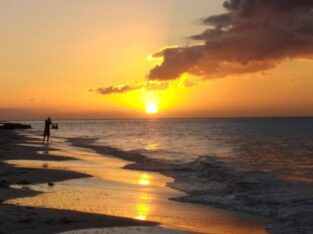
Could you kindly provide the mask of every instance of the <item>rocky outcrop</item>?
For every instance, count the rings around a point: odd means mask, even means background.
[[[24,129],[30,129],[32,128],[31,125],[27,124],[15,123],[2,123],[1,127],[0,125],[0,130],[9,130]]]

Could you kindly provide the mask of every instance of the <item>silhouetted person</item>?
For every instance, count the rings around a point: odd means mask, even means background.
[[[50,116],[49,118],[45,120],[45,124],[44,133],[43,142],[44,144],[46,137],[47,139],[47,143],[49,142],[50,134],[50,127],[52,123]]]
[[[59,124],[56,123],[52,124],[52,129],[56,129],[55,130],[59,129],[58,125]]]

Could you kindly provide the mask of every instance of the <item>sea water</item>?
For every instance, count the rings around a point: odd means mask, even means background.
[[[77,137],[82,138],[96,138],[95,145],[110,146],[125,151],[136,151],[147,157],[163,159],[180,163],[190,162],[200,157],[205,156],[213,157],[220,161],[226,162],[240,168],[262,171],[278,174],[285,177],[313,181],[313,118],[244,118],[240,119],[176,119],[165,120],[105,120],[57,121],[60,130],[51,130],[52,136],[63,138]],[[39,132],[43,130],[43,122],[37,121],[31,123],[35,131]]]
[[[52,136],[79,147],[89,148],[103,155],[109,155],[133,162],[127,168],[138,170],[157,171],[176,179],[170,186],[183,191],[188,195],[175,199],[184,202],[190,202],[204,204],[222,208],[258,214],[269,218],[271,222],[268,228],[273,233],[312,233],[313,227],[313,118],[248,118],[226,119],[194,119],[130,120],[93,120],[57,121],[60,129],[51,131]],[[43,128],[43,121],[32,121],[33,133],[42,134]]]

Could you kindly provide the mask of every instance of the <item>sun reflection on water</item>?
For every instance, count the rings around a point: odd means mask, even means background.
[[[135,219],[142,220],[146,220],[148,215],[150,211],[150,209],[149,205],[145,204],[137,204],[136,207],[136,214]]]
[[[158,144],[156,143],[150,143],[144,148],[147,150],[153,151],[158,149]]]
[[[151,209],[151,205],[150,204],[153,199],[152,194],[151,194],[144,188],[142,188],[140,193],[138,195],[136,205],[136,212],[134,216],[135,219],[142,220],[147,220],[147,218],[149,214]],[[139,184],[142,185],[149,185],[151,182],[151,176],[147,174],[142,174],[140,175]]]
[[[151,176],[150,176],[147,174],[141,174],[139,179],[138,182],[139,185],[146,186],[151,184]]]
[[[140,200],[148,201],[152,199],[150,195],[148,194],[141,194],[139,197]]]

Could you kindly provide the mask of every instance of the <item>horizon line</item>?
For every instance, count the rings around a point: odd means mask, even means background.
[[[137,117],[131,118],[81,118],[83,119],[77,118],[55,118],[55,120],[60,121],[107,121],[118,120],[122,121],[137,120],[194,120],[225,119],[265,119],[286,118],[313,118],[313,115],[300,115],[282,116],[276,115],[278,116],[272,115],[274,116],[239,116],[221,117],[223,116],[215,117],[159,117],[135,118]],[[20,122],[25,121],[39,121],[45,119],[39,119],[35,118],[37,119],[26,119],[22,120],[20,119],[4,120],[0,120],[0,123],[5,122],[9,122],[16,121]]]

